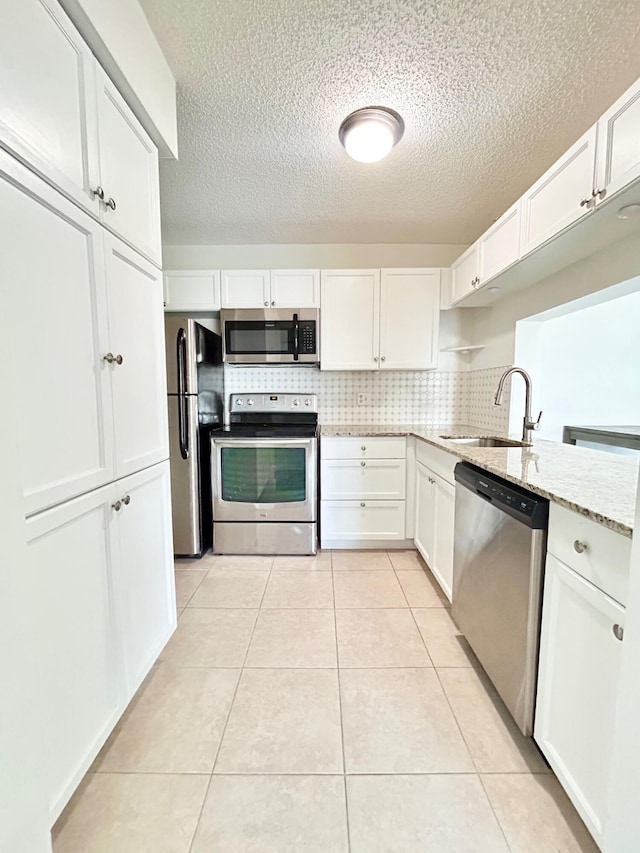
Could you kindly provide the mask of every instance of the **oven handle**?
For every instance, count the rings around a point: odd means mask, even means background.
[[[224,439],[213,437],[213,444],[217,447],[253,447],[265,444],[279,446],[295,447],[306,446],[311,446],[318,440],[314,438],[296,439],[259,437],[252,439]]]

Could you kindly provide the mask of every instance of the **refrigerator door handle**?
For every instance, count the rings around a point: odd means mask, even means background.
[[[186,345],[186,336],[184,328],[180,328],[177,335],[176,349],[177,351],[177,377],[178,399],[178,411],[179,443],[181,456],[185,460],[189,458],[189,446],[188,437],[189,433],[187,400],[185,395]]]

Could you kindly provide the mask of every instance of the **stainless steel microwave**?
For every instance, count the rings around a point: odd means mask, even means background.
[[[265,363],[288,364],[319,363],[319,309],[313,309],[223,309],[221,313],[222,333],[224,345],[224,362],[239,364],[261,364]]]

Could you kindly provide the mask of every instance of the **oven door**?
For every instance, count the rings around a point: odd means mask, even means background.
[[[295,521],[315,522],[317,502],[317,438],[261,438],[243,439],[212,437],[212,480],[214,521]]]

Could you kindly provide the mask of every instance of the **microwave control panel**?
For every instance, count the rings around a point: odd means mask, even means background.
[[[299,351],[301,355],[311,354],[311,355],[315,354],[317,350],[316,345],[316,321],[300,321],[299,326]]]

